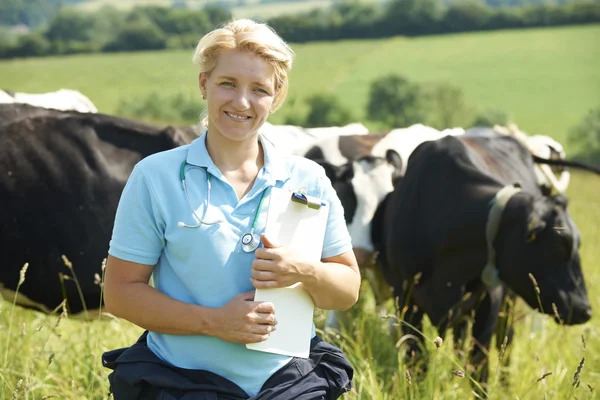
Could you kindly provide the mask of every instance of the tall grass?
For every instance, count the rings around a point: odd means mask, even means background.
[[[499,361],[504,355],[492,348],[490,352],[489,399],[546,399],[596,400],[600,379],[600,326],[597,315],[600,310],[600,265],[596,256],[600,243],[600,178],[587,174],[573,173],[570,191],[570,211],[584,238],[581,253],[589,295],[595,315],[591,322],[580,326],[568,327],[554,323],[550,317],[540,317],[520,301],[516,304],[515,337],[509,351],[512,361],[506,371]],[[25,310],[9,302],[0,302],[0,399],[108,399],[108,370],[101,366],[100,357],[104,351],[132,345],[143,330],[123,320],[108,317],[103,320],[85,321],[72,319],[64,307],[59,307],[53,316]],[[377,312],[369,287],[364,284],[358,304],[346,313],[347,321],[340,331],[324,330],[326,314],[317,309],[315,320],[318,333],[344,351],[355,369],[354,389],[343,398],[349,400],[445,399],[452,400],[475,398],[469,378],[470,367],[466,352],[456,352],[451,334],[441,342],[436,341],[438,334],[425,317],[423,331],[429,373],[422,375],[405,363],[395,318],[391,301],[387,305],[387,315]],[[73,274],[64,284],[77,284],[74,265]],[[502,384],[501,374],[508,373],[508,385]],[[28,271],[23,267],[21,278],[26,281]],[[466,350],[474,343],[467,339]],[[96,277],[97,284],[101,284],[101,277]]]

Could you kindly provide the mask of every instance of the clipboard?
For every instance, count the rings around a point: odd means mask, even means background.
[[[319,199],[286,189],[272,188],[264,233],[276,243],[287,246],[295,251],[300,252],[308,258],[319,261],[321,257],[329,210],[328,205]],[[269,289],[256,289],[254,301],[268,301],[274,304],[276,318],[278,322],[276,330],[270,334],[269,338],[265,341],[257,343],[245,344],[248,349],[296,357],[308,358],[312,334],[314,307],[312,299],[300,283],[283,288]]]

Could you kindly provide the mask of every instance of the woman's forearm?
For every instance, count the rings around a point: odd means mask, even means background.
[[[303,286],[311,296],[316,307],[328,310],[346,310],[353,306],[358,299],[360,286],[360,274],[353,269],[343,264],[329,262],[325,263],[321,262],[317,262],[307,267],[312,271],[302,282]]]
[[[171,298],[145,283],[141,282],[132,282],[105,286],[105,304],[107,311],[116,316],[127,320],[143,328],[157,333],[181,335],[192,335],[197,334],[214,336],[215,329],[214,325],[216,309],[187,303]]]

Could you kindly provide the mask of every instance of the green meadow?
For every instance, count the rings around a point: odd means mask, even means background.
[[[298,57],[291,78],[290,102],[274,115],[273,122],[281,121],[285,113],[299,112],[302,100],[315,93],[332,92],[355,113],[357,121],[365,122],[364,112],[370,80],[395,71],[417,82],[448,82],[462,88],[468,101],[476,107],[496,106],[511,111],[520,127],[530,133],[548,134],[565,143],[569,130],[579,122],[590,108],[600,105],[600,54],[597,47],[600,25],[592,26],[423,37],[293,45]],[[499,358],[508,356],[493,348],[490,352],[490,399],[567,400],[599,399],[600,383],[600,263],[597,256],[600,245],[600,177],[573,171],[569,193],[569,209],[582,235],[581,258],[594,317],[587,324],[571,327],[556,324],[550,318],[536,314],[519,300],[517,309],[516,332],[511,352],[508,387],[501,383]],[[0,301],[0,399],[108,399],[107,370],[101,367],[100,358],[103,351],[132,344],[142,330],[124,321],[107,317],[101,321],[86,322],[28,311]],[[355,367],[354,389],[343,398],[349,400],[449,399],[458,400],[474,398],[468,379],[456,375],[469,369],[466,355],[453,352],[450,333],[439,350],[432,344],[437,332],[426,322],[424,332],[427,338],[429,372],[425,378],[407,370],[387,328],[393,320],[376,312],[368,285],[363,285],[359,303],[348,312],[349,322],[341,331],[323,331],[325,314],[317,309],[315,320],[318,332],[343,350]],[[92,99],[102,113],[116,113],[120,99],[141,97],[156,91],[168,94],[182,93],[196,96],[196,72],[191,62],[191,51],[91,55],[6,61],[0,62],[0,87],[18,91],[43,92],[63,87],[78,89]],[[575,151],[576,145],[566,143],[568,151]],[[394,313],[391,301],[387,306],[388,313]]]
[[[477,109],[497,107],[511,112],[517,124],[528,133],[545,134],[565,143],[569,132],[584,117],[588,110],[600,104],[600,52],[597,47],[597,39],[600,35],[600,25],[584,26],[542,29],[498,31],[413,38],[399,37],[384,39],[313,43],[292,45],[298,56],[291,75],[291,87],[287,104],[271,118],[273,123],[281,123],[286,115],[303,111],[304,99],[316,93],[334,93],[353,113],[355,120],[373,126],[365,117],[370,81],[394,72],[418,82],[446,82],[461,88],[468,103]],[[102,113],[117,113],[120,100],[142,98],[153,91],[166,95],[180,93],[200,99],[197,90],[197,71],[191,61],[193,49],[172,51],[81,55],[33,59],[18,59],[0,62],[0,87],[18,91],[41,92],[65,88],[77,89],[91,98]],[[573,144],[566,143],[567,150],[578,150]]]
[[[500,354],[494,347],[490,352],[490,400],[519,399],[594,400],[600,388],[600,325],[597,318],[600,311],[600,263],[597,258],[597,250],[600,246],[600,178],[583,173],[573,173],[570,189],[570,211],[583,236],[581,252],[583,267],[594,316],[587,324],[571,327],[558,325],[548,317],[536,314],[519,300],[516,313],[515,334],[508,373],[510,385],[504,387],[500,381]],[[108,399],[108,370],[101,366],[100,358],[103,351],[131,345],[141,333],[141,329],[123,320],[108,318],[102,321],[86,322],[46,315],[22,309],[0,301],[0,399],[46,399],[53,398],[69,400]],[[438,350],[432,343],[437,334],[427,320],[424,327],[429,353],[429,374],[423,378],[412,372],[409,380],[399,352],[387,331],[392,320],[376,313],[369,287],[365,284],[358,304],[348,312],[349,323],[339,332],[323,332],[325,314],[318,309],[314,320],[318,333],[342,349],[355,367],[354,389],[342,398],[346,400],[386,400],[419,399],[462,400],[474,398],[468,379],[455,376],[452,371],[468,371],[469,366],[464,354],[457,354],[452,349],[451,333]],[[583,357],[585,362],[575,380],[575,375]],[[391,300],[387,305],[388,313],[394,313]]]

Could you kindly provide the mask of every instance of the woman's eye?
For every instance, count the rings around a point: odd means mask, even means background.
[[[232,87],[233,85],[233,83],[231,82],[222,82],[221,85],[223,86]]]
[[[261,93],[264,94],[268,95],[269,93],[265,90],[261,88],[257,88],[256,90]]]

